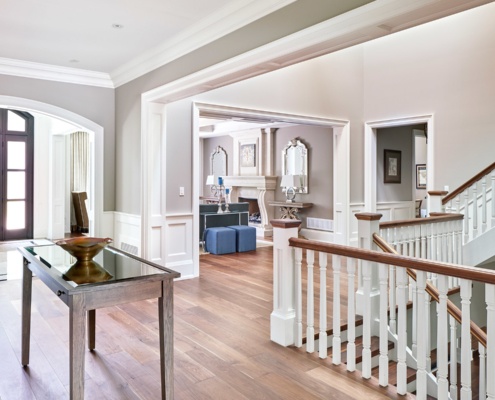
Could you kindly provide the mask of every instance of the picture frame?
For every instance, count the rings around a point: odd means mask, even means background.
[[[384,152],[384,183],[401,183],[401,151],[385,149]]]
[[[416,188],[419,189],[426,189],[426,181],[427,183],[426,176],[426,164],[416,164]]]
[[[256,165],[256,144],[244,144],[240,146],[240,167],[255,167]]]

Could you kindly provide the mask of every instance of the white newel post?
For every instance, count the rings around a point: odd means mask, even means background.
[[[429,205],[428,212],[429,214],[434,213],[441,213],[445,212],[444,206],[442,205],[442,201],[443,197],[447,195],[449,193],[446,191],[428,191],[429,199]]]
[[[273,233],[273,309],[270,319],[270,339],[275,342],[283,346],[293,345],[295,341],[296,318],[295,313],[296,301],[295,278],[295,266],[293,250],[289,245],[289,239],[292,237],[298,237],[298,228],[301,223],[299,220],[272,220]]]
[[[379,318],[379,285],[378,268],[372,268],[373,263],[362,260],[360,270],[359,272],[361,275],[358,280],[358,289],[356,293],[356,314],[364,316],[364,305],[369,304],[371,315],[370,322]],[[357,213],[355,215],[358,220],[358,247],[369,250],[376,250],[376,246],[373,242],[372,234],[379,233],[379,224],[382,214],[370,213]],[[371,273],[370,299],[365,299],[364,296],[365,292],[363,282],[363,273],[365,269],[368,269]],[[364,267],[369,264],[370,268]]]

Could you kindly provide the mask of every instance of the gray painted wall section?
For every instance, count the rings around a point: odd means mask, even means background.
[[[140,187],[140,174],[135,173],[140,170],[141,166],[129,161],[128,155],[132,156],[134,161],[140,160],[133,157],[140,152],[141,144],[139,134],[141,127],[141,94],[145,92],[181,78],[291,34],[371,2],[370,0],[347,0],[343,2],[339,2],[324,0],[299,0],[286,7],[238,30],[172,62],[117,88],[116,93],[116,110],[117,152],[116,169],[117,173],[116,182],[116,210],[140,215],[140,204],[137,197],[136,188]],[[176,212],[173,202],[171,211]]]
[[[97,171],[97,173],[103,173],[104,191],[103,208],[108,211],[114,210],[115,204],[115,94],[114,89],[103,88],[18,77],[0,75],[0,95],[10,96],[32,100],[56,106],[82,116],[90,120],[104,128],[104,171]]]

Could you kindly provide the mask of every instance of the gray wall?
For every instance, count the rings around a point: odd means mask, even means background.
[[[140,215],[140,205],[136,188],[140,187],[139,163],[140,155],[141,94],[145,92],[201,70],[215,64],[316,24],[368,3],[373,0],[347,0],[343,3],[325,0],[298,0],[278,11],[269,15],[170,63],[117,88],[116,93],[116,130],[117,134],[116,145],[117,149],[116,170],[116,210]],[[167,208],[171,213],[183,208],[183,201],[172,196],[174,201],[167,204]],[[168,170],[175,167],[167,159]],[[179,114],[171,116],[171,118],[180,118]],[[175,151],[185,151],[182,146]]]
[[[384,202],[407,201],[413,200],[413,185],[413,166],[413,143],[414,145],[412,130],[411,126],[377,129],[377,202]],[[401,183],[384,183],[384,149],[391,150],[401,151]]]
[[[207,176],[211,174],[211,154],[215,151],[217,146],[221,146],[225,151],[227,155],[227,175],[233,175],[233,138],[230,136],[220,136],[222,137],[207,138],[203,140],[203,169],[202,167],[203,175],[203,194],[206,196],[212,195],[211,194],[210,186],[205,185]]]
[[[82,116],[90,120],[104,128],[104,171],[97,171],[103,174],[104,180],[104,191],[103,208],[108,211],[114,210],[115,202],[115,94],[114,89],[103,88],[26,78],[2,75],[0,73],[0,95],[17,97],[41,102],[56,106]]]
[[[295,201],[314,203],[313,207],[305,210],[299,215],[304,222],[307,216],[318,218],[333,219],[333,130],[329,128],[299,125],[280,129],[276,132],[274,140],[275,158],[275,170],[278,177],[277,181],[276,200],[285,201],[286,197],[279,186],[282,174],[282,151],[289,141],[295,138],[299,138],[306,146],[308,150],[308,172],[309,180],[308,184],[309,194],[297,194]]]

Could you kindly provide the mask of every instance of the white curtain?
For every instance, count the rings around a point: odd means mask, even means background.
[[[89,139],[89,133],[80,131],[79,132],[75,132],[70,135],[71,158],[70,167],[70,188],[71,192],[87,192],[87,185],[89,166],[89,155],[90,157],[89,148],[90,144]],[[71,220],[71,226],[76,225],[75,215],[72,205]],[[72,194],[71,196],[71,206],[72,204]]]

